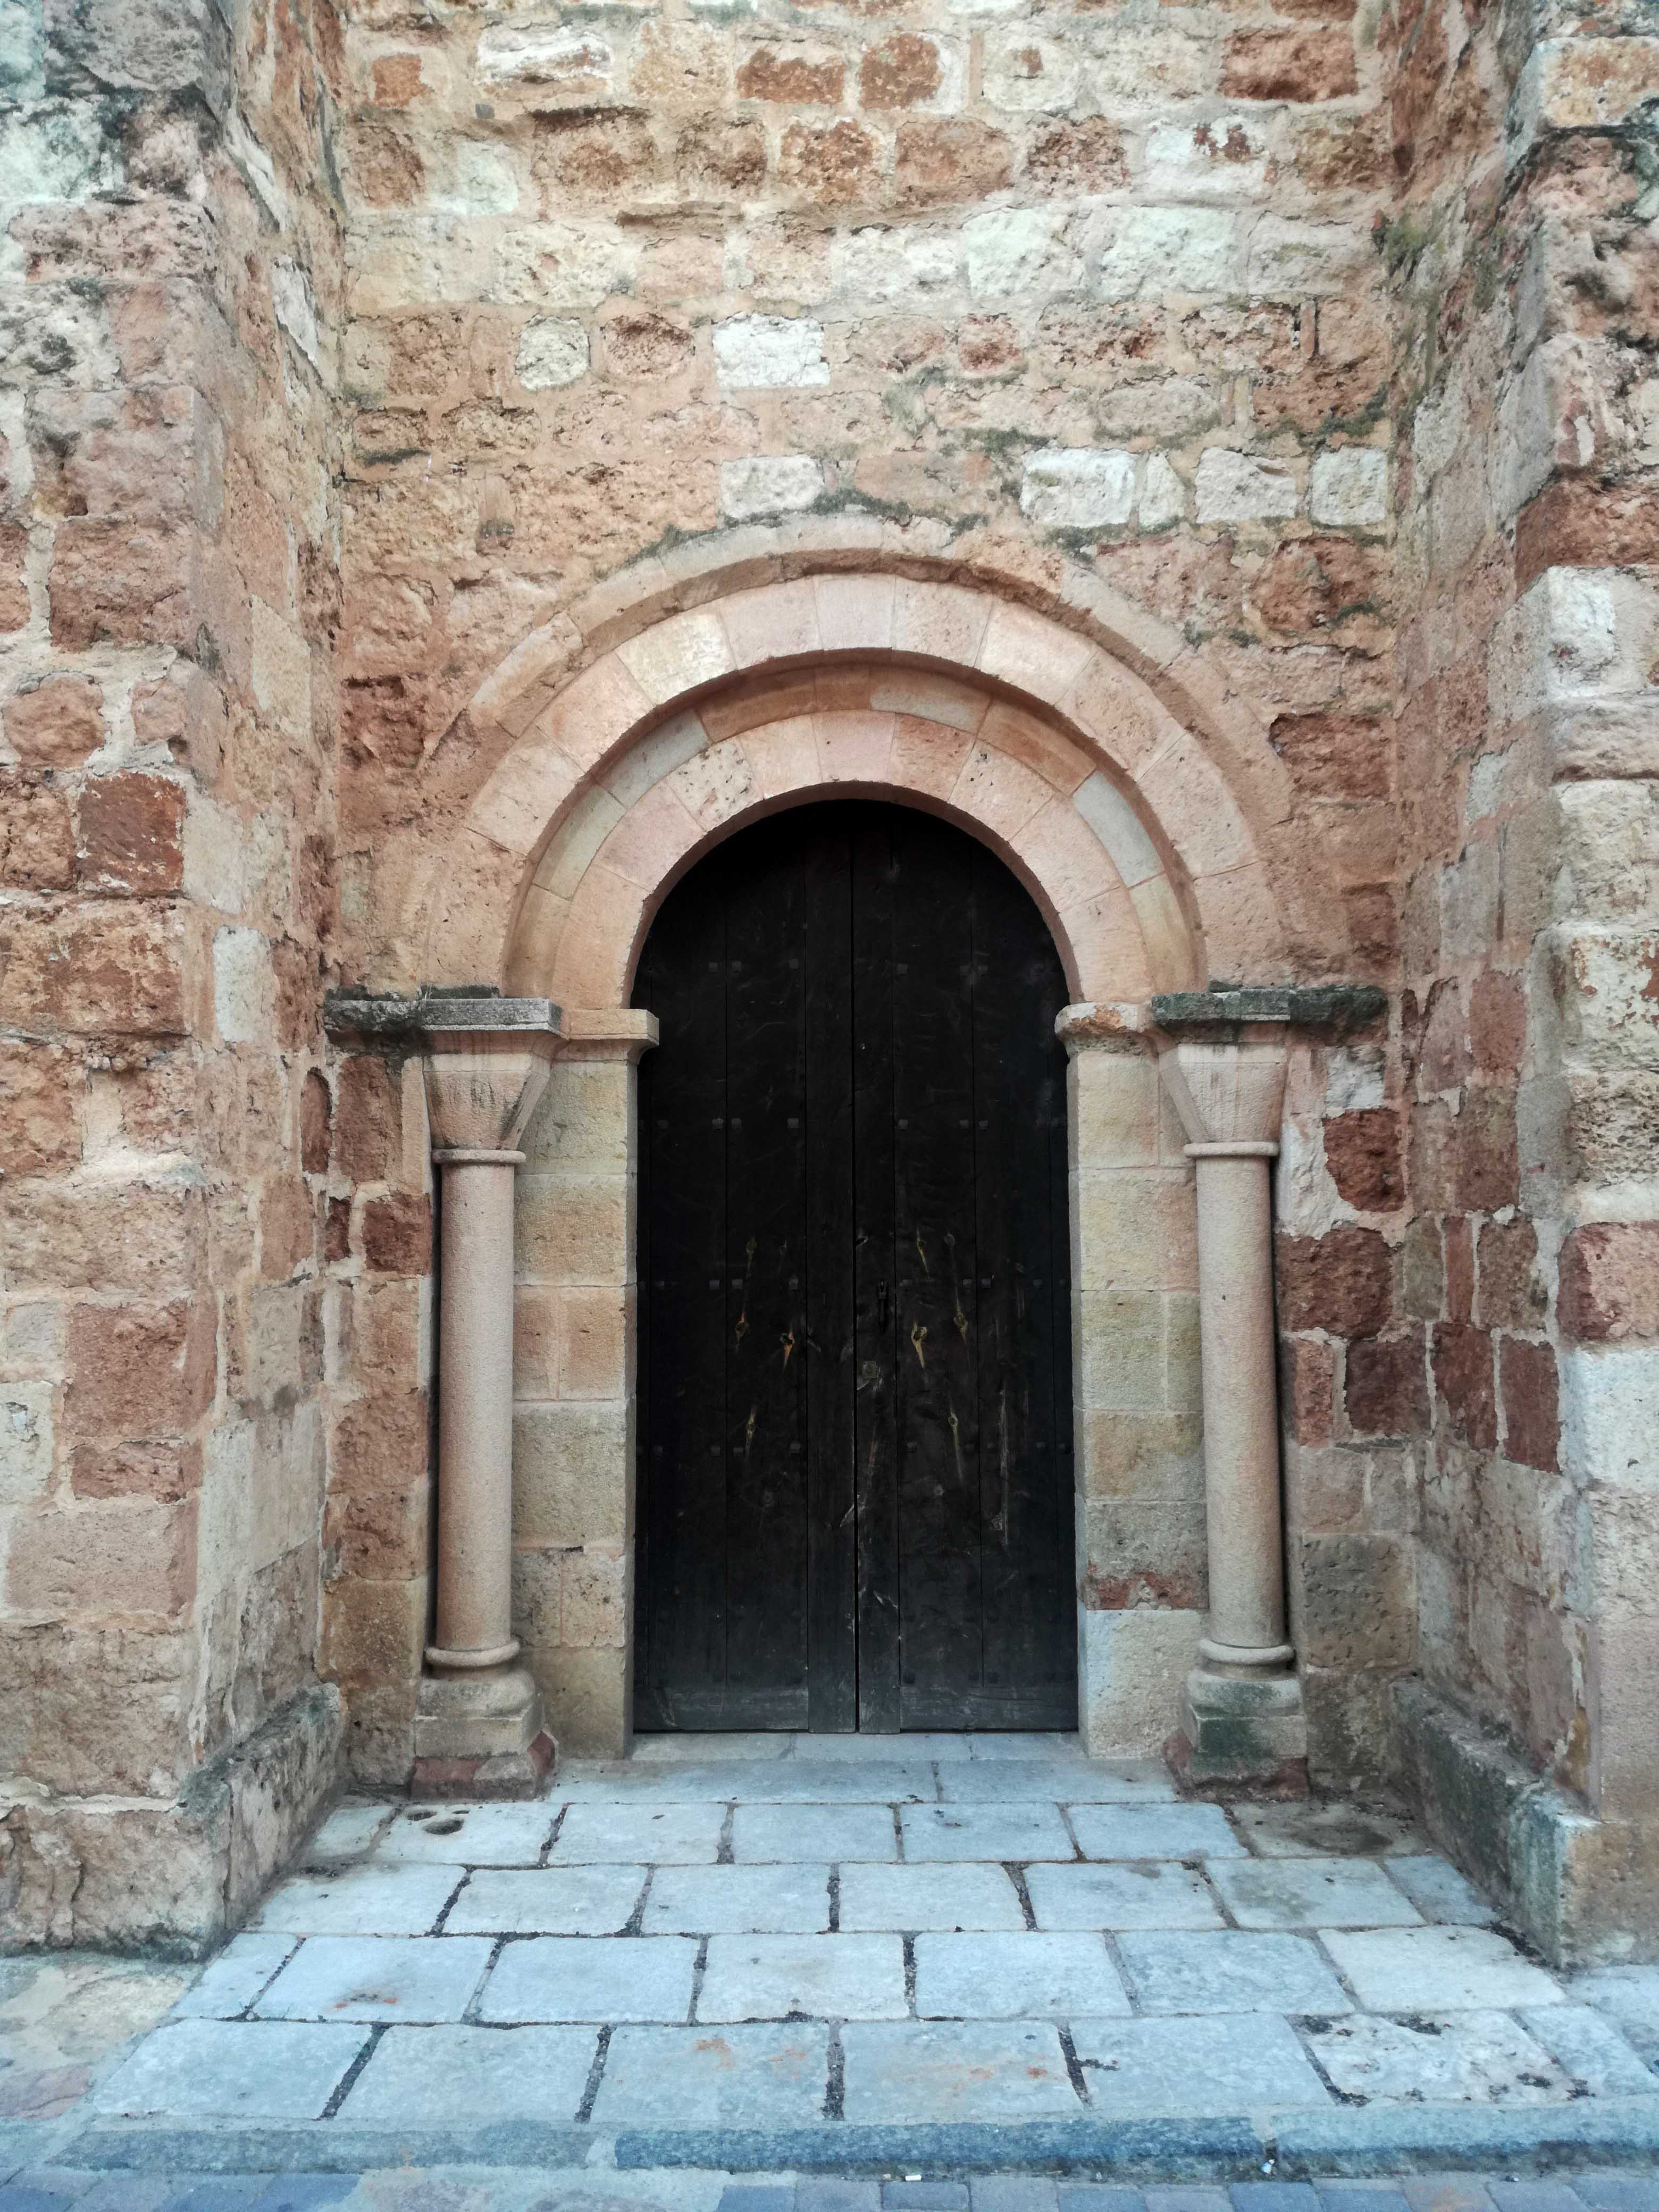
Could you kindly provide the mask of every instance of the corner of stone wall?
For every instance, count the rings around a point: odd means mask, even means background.
[[[143,1948],[187,1958],[202,1957],[240,1924],[324,1811],[337,1786],[344,1726],[344,1702],[332,1685],[313,1684],[295,1693],[246,1737],[194,1770],[173,1801],[56,1797],[40,1792],[0,1806],[0,1950],[76,1946],[119,1951]]]
[[[1396,1773],[1435,1841],[1487,1893],[1552,1964],[1559,1967],[1659,1960],[1659,1834],[1636,1823],[1597,1818],[1582,1800],[1543,1779],[1522,1760],[1500,1733],[1465,1714],[1443,1693],[1418,1679],[1396,1682],[1392,1698]]]

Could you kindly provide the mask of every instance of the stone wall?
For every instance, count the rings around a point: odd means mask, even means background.
[[[342,1306],[320,1281],[331,1100],[319,1060],[319,977],[335,927],[331,779],[337,544],[334,354],[342,227],[332,152],[338,29],[328,8],[253,6],[232,21],[210,4],[21,1],[0,11],[0,422],[5,472],[0,542],[0,1227],[4,1358],[0,1401],[0,1922],[8,1940],[204,1942],[247,1905],[331,1780],[339,1700],[315,1686],[328,1363],[340,1355]]]

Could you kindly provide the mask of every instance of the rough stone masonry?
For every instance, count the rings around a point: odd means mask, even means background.
[[[1317,1787],[1398,1790],[1555,1959],[1655,1955],[1659,1915],[1659,740],[1651,688],[1659,642],[1659,37],[1640,8],[1553,0],[0,0],[0,1929],[8,1943],[205,1946],[242,1917],[336,1785],[406,1786],[431,1604],[433,1176],[419,1056],[396,1040],[325,1036],[325,991],[593,983],[684,854],[784,792],[902,789],[969,818],[1038,885],[1102,1001],[1223,981],[1380,984],[1388,1011],[1358,1034],[1293,1037],[1274,1188],[1289,1619]],[[633,1530],[589,1478],[628,1449],[631,1354],[627,1164],[581,1103],[626,1090],[641,1042],[569,1023],[529,1162],[559,1224],[521,1264],[515,1621],[557,1738],[577,1752],[624,1745]],[[1103,1286],[1093,1314],[1141,1346],[1152,1383],[1079,1406],[1084,1614],[1109,1617],[1141,1750],[1175,1727],[1160,1688],[1206,1602],[1188,1227],[1165,1280]],[[927,585],[1005,613],[902,634],[890,611]],[[1116,812],[1086,848],[1049,805],[1095,775]],[[1141,1103],[1171,1223],[1190,1215],[1190,1174]]]

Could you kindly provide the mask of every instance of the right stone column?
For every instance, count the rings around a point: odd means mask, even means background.
[[[1184,994],[1154,1000],[1163,1076],[1188,1138],[1185,1155],[1194,1162],[1209,1598],[1207,1628],[1182,1698],[1181,1759],[1194,1782],[1290,1791],[1306,1789],[1306,1729],[1299,1682],[1286,1630],[1273,1271],[1271,1169],[1279,1150],[1291,993],[1266,989]]]

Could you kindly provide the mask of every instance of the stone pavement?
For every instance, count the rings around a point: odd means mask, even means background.
[[[1037,2169],[1153,2179],[1366,2172],[1431,2164],[1638,2160],[1659,2151],[1659,1969],[1605,1969],[1567,1984],[1528,1957],[1452,1868],[1395,1817],[1333,1803],[1220,1806],[1181,1800],[1157,1764],[1088,1761],[1071,1738],[789,1739],[647,1739],[627,1765],[563,1768],[545,1802],[490,1806],[345,1804],[254,1922],[177,1995],[169,2015],[62,2114],[51,2151],[68,2168],[144,2173],[502,2167],[883,2172]]]

